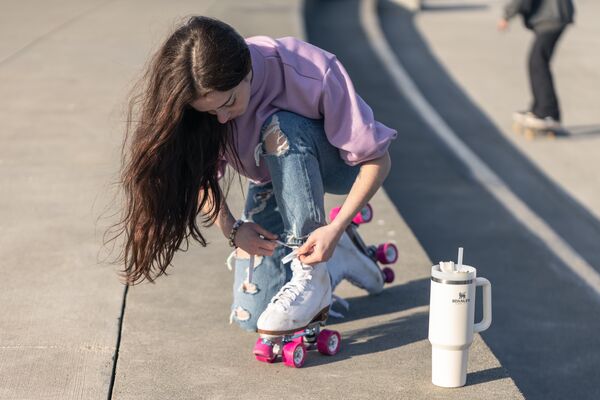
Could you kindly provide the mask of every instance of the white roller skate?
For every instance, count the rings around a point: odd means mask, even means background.
[[[332,280],[332,285],[334,289],[342,279],[346,279],[356,286],[365,290],[370,294],[376,294],[382,292],[384,283],[392,283],[395,277],[394,271],[388,267],[380,269],[378,262],[382,264],[394,264],[398,258],[398,250],[393,243],[385,243],[377,246],[365,244],[358,232],[359,225],[370,222],[373,217],[373,210],[368,203],[355,217],[341,237],[332,257],[328,262],[328,266]],[[334,220],[341,207],[334,207],[330,213],[330,220]]]
[[[352,241],[347,232],[344,232],[341,237],[331,259],[327,261],[327,266],[331,276],[333,289],[344,279],[356,286],[365,290],[370,294],[377,294],[382,291],[385,282],[383,274],[375,261],[368,257],[362,252],[358,248]]]
[[[398,251],[393,243],[385,243],[378,246],[365,244],[358,232],[359,225],[370,222],[373,217],[373,210],[368,203],[357,214],[341,237],[331,258],[327,263],[332,282],[332,291],[344,278],[355,286],[365,290],[372,295],[380,293],[383,289],[384,283],[393,283],[395,276],[394,271],[388,267],[380,268],[378,263],[385,264],[391,264],[397,261]],[[333,294],[333,299],[345,309],[349,310],[349,302]],[[335,207],[330,212],[330,220],[334,220],[342,207]],[[330,316],[337,318],[343,318],[343,314],[330,310]]]
[[[332,355],[338,352],[341,342],[341,338],[338,332],[320,329],[327,319],[331,302],[331,287],[329,275],[325,263],[319,263],[313,267],[303,264],[295,257],[291,266],[293,274],[292,279],[281,288],[258,319],[257,326],[260,337],[256,343],[253,351],[257,360],[272,363],[280,353],[285,364],[294,367],[300,367],[304,364],[307,348],[316,346],[322,354]]]

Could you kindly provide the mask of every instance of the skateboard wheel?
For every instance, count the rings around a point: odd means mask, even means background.
[[[523,134],[526,139],[527,140],[531,141],[535,139],[536,135],[535,131],[531,129],[527,128],[528,129],[525,129]]]
[[[318,337],[317,344],[317,348],[320,353],[326,355],[335,355],[339,351],[341,343],[341,337],[339,333],[335,331],[325,329],[320,332]]]
[[[367,223],[371,221],[373,217],[373,213],[371,205],[367,203],[353,219],[353,223],[360,224]]]
[[[396,246],[392,243],[386,243],[378,246],[376,250],[376,256],[377,260],[383,264],[391,264],[397,261],[398,255],[398,251]]]
[[[522,132],[522,125],[517,122],[513,122],[512,128],[514,133],[517,134],[521,134]]]
[[[275,360],[276,356],[273,352],[273,348],[271,345],[263,343],[262,339],[259,338],[255,344],[253,352],[257,360],[262,362],[273,363]]]
[[[284,364],[291,367],[298,368],[302,367],[305,361],[306,357],[306,349],[302,343],[290,342],[285,344],[282,351],[282,356]]]
[[[390,283],[394,281],[395,277],[395,273],[394,272],[391,268],[387,267],[385,267],[384,269],[383,267],[382,273],[384,278],[384,282],[386,283]]]

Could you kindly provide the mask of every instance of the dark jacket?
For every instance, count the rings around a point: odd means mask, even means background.
[[[572,0],[512,0],[505,6],[504,13],[504,18],[508,20],[519,14],[523,17],[523,21],[526,27],[535,31],[548,31],[561,29],[573,22],[574,12],[574,6]]]

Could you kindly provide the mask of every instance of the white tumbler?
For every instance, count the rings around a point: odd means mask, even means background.
[[[473,339],[473,334],[487,329],[490,325],[492,320],[491,301],[491,284],[486,278],[476,278],[476,269],[470,266],[462,265],[458,271],[443,272],[439,265],[434,265],[432,269],[430,303],[429,328],[428,338],[432,345],[432,384],[443,387],[457,387],[464,386],[466,382],[468,352]],[[481,322],[474,324],[474,318],[476,286],[483,286],[483,318]]]

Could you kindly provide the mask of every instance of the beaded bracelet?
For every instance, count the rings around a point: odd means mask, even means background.
[[[235,243],[235,237],[239,228],[246,222],[240,219],[234,223],[232,228],[228,236],[229,242],[229,246],[232,247],[237,247]]]

